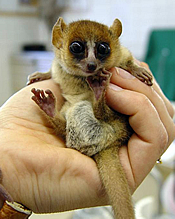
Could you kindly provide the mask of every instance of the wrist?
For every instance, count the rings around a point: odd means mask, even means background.
[[[12,219],[17,218],[21,219],[25,219],[29,218],[29,216],[33,213],[28,209],[26,208],[22,205],[15,202],[8,202],[7,199],[4,203],[4,204],[0,211],[0,218],[3,219],[7,219],[5,218]]]
[[[5,218],[11,219],[15,218],[24,219],[28,218],[32,213],[33,212],[22,205],[13,201],[13,199],[6,189],[4,187],[1,183],[0,185],[0,218],[3,219],[7,219]],[[0,168],[0,184],[2,181],[2,173]]]

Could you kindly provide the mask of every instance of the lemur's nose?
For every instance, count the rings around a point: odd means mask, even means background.
[[[96,70],[97,66],[98,65],[94,62],[92,61],[88,63],[87,66],[88,71],[92,73],[93,72]]]

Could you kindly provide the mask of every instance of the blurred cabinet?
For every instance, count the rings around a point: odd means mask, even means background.
[[[54,56],[53,52],[47,52],[43,51],[45,52],[24,52],[19,54],[15,54],[11,56],[10,62],[11,68],[11,73],[12,91],[15,92],[17,91],[26,85],[28,75],[36,71],[45,72],[49,70],[51,66]]]
[[[171,101],[175,101],[175,29],[159,29],[151,31],[149,38],[147,52],[145,59],[145,60],[149,65],[155,77],[161,88],[165,94]]]

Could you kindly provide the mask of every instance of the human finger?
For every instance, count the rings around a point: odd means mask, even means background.
[[[161,144],[166,145],[167,140],[166,135],[167,133],[163,124],[157,112],[157,111],[151,102],[147,97],[140,93],[132,91],[126,90],[124,90],[116,91],[115,88],[110,86],[107,92],[107,101],[108,105],[117,111],[121,113],[129,116],[129,120],[130,124],[133,129],[141,139],[147,142],[155,144]],[[161,140],[158,136],[162,131],[162,138]],[[163,147],[162,152],[166,149],[164,148]],[[133,105],[133,101],[134,99],[134,103]]]
[[[173,118],[174,114],[174,110],[171,103],[170,102],[166,96],[165,96],[160,87],[154,77],[153,79],[153,87],[155,90],[160,96],[163,100],[171,117]],[[145,68],[150,71],[151,71],[147,63],[143,62],[141,62],[137,60],[137,62],[140,66]]]
[[[171,116],[167,108],[167,106],[166,104],[170,105],[170,103],[165,102],[159,94],[154,88],[155,86],[157,90],[158,89],[155,83],[154,87],[150,87],[138,80],[127,72],[125,70],[117,68],[118,69],[112,69],[112,73],[111,82],[112,83],[125,89],[137,92],[142,94],[146,96],[152,103],[156,109],[166,129],[169,136],[169,144],[173,141],[175,134],[175,127]]]

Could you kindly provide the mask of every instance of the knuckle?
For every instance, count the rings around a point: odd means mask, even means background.
[[[159,128],[158,127],[154,133],[154,141],[152,146],[153,146],[152,148],[157,157],[157,159],[162,156],[162,155],[166,150],[168,147],[168,142],[169,140],[168,133],[164,126],[162,125],[160,125]]]
[[[146,95],[139,93],[138,93],[136,101],[136,104],[138,104],[145,108],[149,108],[152,107],[152,104],[148,97]]]
[[[170,144],[174,139],[175,141],[175,124],[173,123],[172,127],[171,131],[172,129],[169,139]]]
[[[175,108],[170,104],[169,106],[168,104],[168,108],[167,106],[170,116],[173,118],[175,114]]]
[[[160,130],[159,131],[159,138],[157,138],[159,142],[158,142],[160,146],[160,154],[162,155],[170,145],[173,141],[175,138],[175,126],[174,122],[171,126],[171,128],[166,129],[165,127]]]
[[[163,152],[164,153],[168,146],[168,143],[169,139],[168,134],[165,128],[161,130],[160,129],[159,135],[159,139],[158,137],[160,148],[160,156]]]

